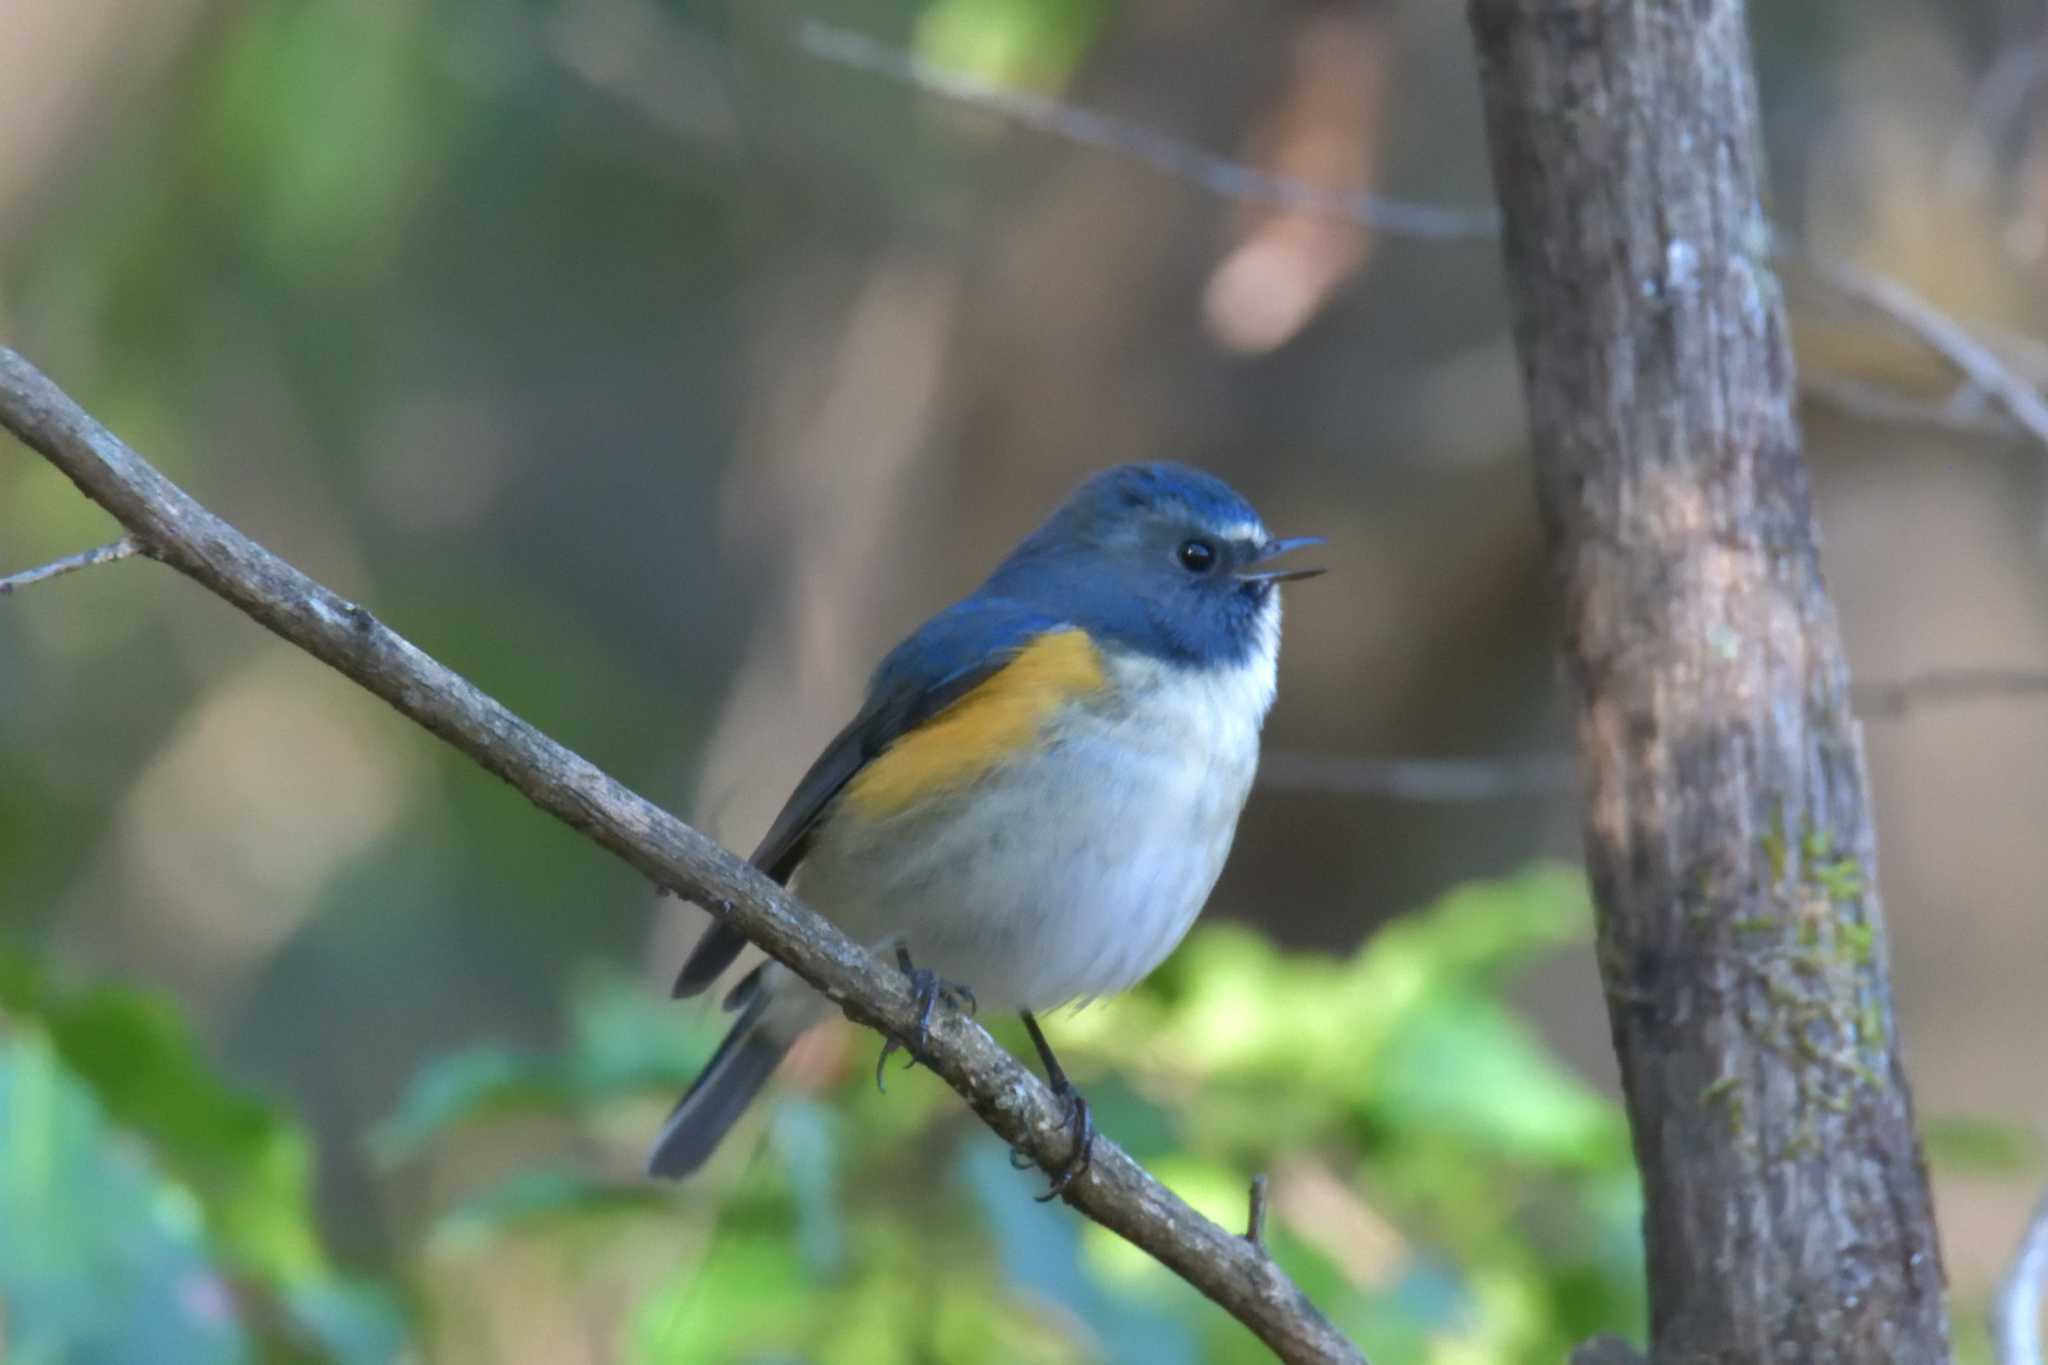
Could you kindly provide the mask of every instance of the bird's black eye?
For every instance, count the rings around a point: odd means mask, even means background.
[[[1207,540],[1197,538],[1185,541],[1178,547],[1177,556],[1179,563],[1189,572],[1199,574],[1205,573],[1213,567],[1218,557],[1216,547]]]

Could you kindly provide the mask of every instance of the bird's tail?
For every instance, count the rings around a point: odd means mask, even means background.
[[[734,1025],[704,1069],[673,1110],[658,1137],[648,1163],[649,1174],[678,1180],[691,1174],[703,1164],[764,1085],[794,1041],[795,1034],[773,1027],[774,1021],[764,1019],[770,992],[755,988]]]

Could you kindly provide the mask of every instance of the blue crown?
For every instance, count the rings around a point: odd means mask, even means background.
[[[1178,509],[1189,519],[1217,531],[1258,526],[1261,519],[1248,502],[1225,482],[1203,471],[1177,463],[1155,462],[1118,466],[1091,477],[1053,515],[1043,530],[1050,530],[1066,518],[1078,522],[1104,522]]]

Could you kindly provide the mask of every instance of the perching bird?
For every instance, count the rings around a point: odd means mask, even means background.
[[[1034,1014],[1124,990],[1150,974],[1182,939],[1218,879],[1255,773],[1261,725],[1274,697],[1281,610],[1276,584],[1321,572],[1265,566],[1318,538],[1274,540],[1248,503],[1219,479],[1180,465],[1122,465],[1091,478],[1015,549],[976,591],[926,622],[886,657],[872,678],[865,704],[806,773],[751,859],[856,940],[897,959],[930,1009],[944,995],[985,1009],[1018,1010],[1070,1118],[1074,1155],[1054,1179],[1054,1193],[1085,1169],[1093,1131],[1088,1111],[1047,1045]],[[789,970],[769,961],[746,977],[725,1002],[739,1019],[665,1124],[648,1164],[653,1175],[684,1177],[704,1162],[797,1038],[830,1011],[825,1001]],[[698,995],[737,957],[746,940],[723,922],[705,932],[679,973],[676,996]]]

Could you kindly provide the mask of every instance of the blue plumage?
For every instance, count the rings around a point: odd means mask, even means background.
[[[932,617],[886,657],[871,679],[869,697],[943,690],[949,682],[1010,657],[1038,634],[1060,625],[1079,626],[1100,641],[1160,659],[1190,664],[1240,661],[1254,644],[1254,620],[1266,594],[1219,576],[1195,580],[1171,558],[1172,545],[1197,527],[1264,541],[1254,508],[1224,482],[1189,466],[1159,462],[1115,467],[1088,480],[1005,559],[975,593]]]
[[[953,692],[962,679],[982,680],[1041,634],[1063,624],[1062,617],[1030,605],[983,591],[946,608],[921,626],[886,656],[870,679],[869,697],[933,697]],[[928,714],[919,714],[913,724],[928,718]]]
[[[1024,603],[1088,630],[1098,640],[1178,665],[1200,666],[1242,663],[1258,644],[1258,618],[1266,597],[1264,585],[1238,582],[1227,570],[1259,554],[1267,541],[1255,510],[1227,484],[1201,471],[1169,462],[1118,466],[1089,480],[995,570],[979,592]],[[1174,550],[1191,538],[1207,538],[1220,553],[1215,572],[1193,576],[1175,560]]]
[[[1232,582],[1226,573],[1195,579],[1172,559],[1171,548],[1197,528],[1214,535],[1233,530],[1256,551],[1265,541],[1255,509],[1224,482],[1199,470],[1171,462],[1117,466],[1090,479],[1014,550],[973,594],[938,613],[887,655],[869,682],[870,709],[876,697],[938,694],[963,676],[984,677],[1040,633],[1063,625],[1080,627],[1102,642],[1160,659],[1191,664],[1240,661],[1254,644],[1255,618],[1266,597],[1263,586]]]

